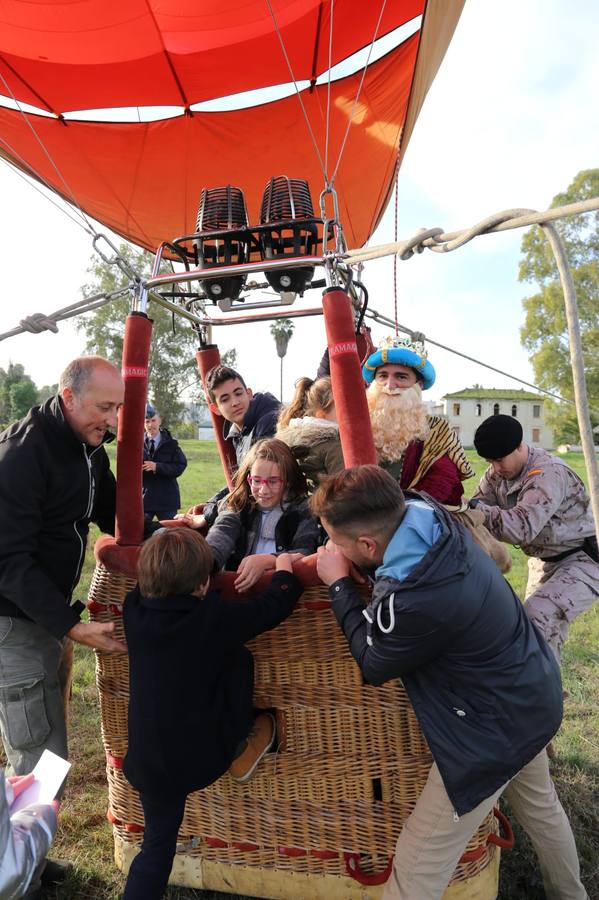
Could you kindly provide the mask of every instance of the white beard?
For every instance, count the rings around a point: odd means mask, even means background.
[[[380,461],[395,462],[399,460],[407,447],[413,440],[424,440],[429,432],[426,409],[422,403],[422,392],[417,384],[409,388],[390,390],[373,380],[367,391],[367,398],[375,447]]]

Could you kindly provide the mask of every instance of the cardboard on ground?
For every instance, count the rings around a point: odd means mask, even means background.
[[[14,801],[10,809],[11,815],[26,806],[39,803],[49,803],[54,800],[63,783],[70,768],[71,763],[50,751],[45,749],[33,771],[34,780]]]

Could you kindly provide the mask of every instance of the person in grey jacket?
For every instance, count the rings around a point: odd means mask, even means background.
[[[34,900],[34,897],[41,896],[41,890],[34,894],[28,890],[43,862],[53,839],[57,825],[56,811],[58,803],[48,804],[30,804],[11,815],[10,807],[23,790],[27,788],[34,778],[32,774],[12,777],[5,783],[4,773],[0,768],[0,900],[17,900],[25,896]]]
[[[496,414],[484,421],[476,431],[474,441],[478,454],[491,463],[469,503],[484,514],[486,528],[499,540],[519,546],[530,559],[525,608],[529,616],[541,630],[559,662],[562,648],[573,620],[592,605],[599,596],[599,556],[590,499],[582,481],[563,461],[540,448],[530,448],[523,440],[522,426],[514,417]]]
[[[312,499],[312,507],[332,540],[318,551],[318,574],[328,586],[333,609],[364,678],[375,686],[401,677],[434,759],[426,784],[398,839],[392,870],[382,900],[436,900],[441,897],[468,842],[503,792],[536,849],[548,897],[586,900],[572,832],[551,780],[545,747],[559,727],[562,716],[562,694],[559,667],[543,637],[526,616],[520,602],[491,559],[472,540],[463,526],[427,494],[403,494],[393,476],[376,466],[368,465],[345,470],[322,484]],[[365,609],[350,574],[350,562],[376,571],[371,603]]]

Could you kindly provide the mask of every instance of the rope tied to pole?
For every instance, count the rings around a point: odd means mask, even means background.
[[[395,254],[404,261],[427,249],[440,253],[450,252],[464,245],[479,235],[495,233],[536,224],[539,225],[565,217],[599,210],[599,196],[582,201],[552,208],[541,212],[529,209],[510,209],[489,216],[470,228],[447,233],[441,228],[422,229],[409,239],[364,249],[350,250],[344,255],[344,261],[349,265]]]

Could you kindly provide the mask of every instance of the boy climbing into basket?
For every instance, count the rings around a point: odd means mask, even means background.
[[[227,602],[207,589],[214,556],[203,537],[189,527],[165,529],[146,542],[140,552],[138,568],[139,585],[124,599],[123,618],[129,653],[130,681],[128,748],[123,767],[126,777],[139,793],[146,823],[141,851],[132,863],[124,893],[125,900],[158,900],[163,897],[172,865],[187,795],[211,784],[228,771],[235,780],[245,784],[275,740],[275,722],[271,714],[253,710],[253,656],[243,643],[277,625],[290,615],[303,589],[292,571],[289,554],[279,554],[270,587],[262,596],[242,602]]]

